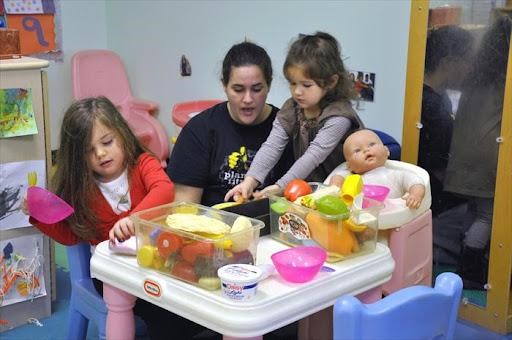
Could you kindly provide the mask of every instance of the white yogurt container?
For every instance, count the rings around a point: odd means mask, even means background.
[[[226,265],[218,269],[218,275],[221,280],[221,287],[224,296],[230,299],[238,301],[246,301],[252,299],[256,293],[258,282],[262,277],[263,273],[262,269],[258,268],[257,266],[245,264],[229,264],[231,265]]]

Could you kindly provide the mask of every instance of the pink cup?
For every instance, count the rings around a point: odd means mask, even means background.
[[[390,188],[385,186],[379,185],[363,185],[363,192],[364,198],[368,198],[379,202],[384,202],[384,201],[387,197],[390,191]],[[367,200],[363,200],[363,208],[367,208],[370,204]]]

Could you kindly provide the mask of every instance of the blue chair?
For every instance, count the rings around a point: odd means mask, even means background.
[[[107,309],[102,297],[95,289],[90,273],[90,245],[87,243],[79,243],[79,244],[67,247],[67,254],[70,273],[71,287],[71,297],[69,307],[69,317],[68,324],[67,339],[86,339],[88,324],[89,320],[93,321],[96,325],[98,329],[98,334],[100,339],[106,339],[106,325]]]
[[[397,142],[395,138],[384,132],[378,130],[372,129],[371,130],[373,131],[377,134],[382,141],[384,145],[388,147],[390,154],[389,159],[394,160],[400,161],[401,155],[401,147],[399,143]]]
[[[462,279],[456,274],[447,272],[439,275],[436,280],[434,288],[426,286],[416,286],[408,287],[391,294],[379,301],[372,304],[364,304],[354,297],[346,295],[339,298],[334,304],[333,321],[333,339],[453,339],[458,311],[462,290]]]

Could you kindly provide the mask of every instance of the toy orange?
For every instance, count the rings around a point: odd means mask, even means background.
[[[179,236],[173,233],[167,232],[163,232],[158,235],[156,242],[158,250],[161,256],[165,258],[171,254],[176,252],[182,247],[183,243],[183,239]]]
[[[337,253],[345,256],[349,255],[354,251],[358,249],[357,241],[351,230],[349,228],[343,227],[342,221],[332,220],[328,220],[320,216],[318,213],[310,212],[306,217],[306,221],[308,224],[312,239],[318,243],[329,252]]]

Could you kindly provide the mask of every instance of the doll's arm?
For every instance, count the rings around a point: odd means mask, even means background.
[[[408,194],[405,198],[406,202],[406,206],[412,209],[418,209],[424,197],[425,193],[425,186],[421,184],[416,184],[412,186],[411,186],[408,192]]]
[[[345,180],[343,176],[339,175],[333,175],[330,180],[328,184],[330,185],[334,185],[340,188],[343,186],[344,180]]]

